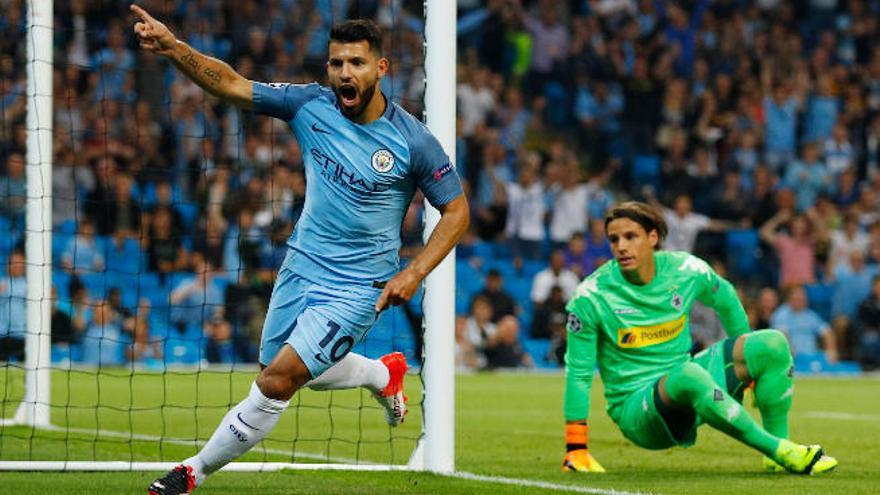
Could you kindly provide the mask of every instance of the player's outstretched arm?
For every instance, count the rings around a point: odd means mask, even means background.
[[[252,108],[253,96],[252,82],[239,74],[223,61],[204,55],[178,39],[174,35],[165,25],[154,18],[147,11],[133,4],[129,7],[139,20],[134,26],[134,32],[138,37],[141,48],[166,57],[185,75],[205,90],[231,104],[248,109]]]
[[[400,272],[387,283],[375,306],[375,311],[380,312],[392,305],[398,305],[409,301],[418,289],[420,283],[445,257],[457,243],[469,226],[469,206],[463,193],[456,198],[440,207],[441,218],[424,248],[405,269]]]

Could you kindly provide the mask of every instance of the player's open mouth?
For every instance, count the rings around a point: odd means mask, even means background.
[[[627,256],[623,257],[618,257],[618,261],[619,265],[624,266],[630,265],[630,264],[634,263],[634,258],[632,257]]]
[[[339,87],[338,93],[341,103],[345,106],[350,107],[355,106],[358,102],[359,98],[358,91],[356,87],[352,85],[343,85]]]

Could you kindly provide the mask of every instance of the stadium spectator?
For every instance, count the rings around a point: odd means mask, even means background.
[[[856,321],[859,303],[864,300],[870,295],[873,278],[880,272],[880,267],[876,265],[865,266],[865,254],[861,251],[857,250],[850,253],[848,262],[840,265],[835,269],[828,282],[833,284],[833,290],[831,302],[831,321],[840,353],[843,359],[851,359],[852,351],[857,344],[853,339],[852,324]]]
[[[859,359],[866,369],[874,369],[880,366],[880,276],[875,276],[872,283],[871,294],[859,304],[858,315],[858,323],[856,327]]]
[[[580,280],[594,270],[597,265],[590,252],[587,249],[587,245],[583,233],[574,233],[571,237],[564,252],[566,261],[565,263],[566,267],[574,272]]]
[[[226,265],[224,261],[226,236],[227,230],[227,223],[223,216],[215,213],[207,216],[203,226],[198,229],[193,238],[193,252],[200,253],[211,266],[223,268]]]
[[[485,123],[490,112],[496,108],[495,94],[489,86],[491,74],[488,69],[480,67],[470,67],[464,66],[459,71],[459,76],[461,80],[457,88],[457,95],[463,120],[462,132],[464,136],[470,136],[477,125]]]
[[[560,166],[561,168],[559,180],[548,187],[547,192],[550,198],[550,215],[549,230],[550,240],[555,248],[564,248],[575,234],[584,234],[587,228],[588,218],[588,210],[590,187],[582,181],[582,174],[578,162],[573,156],[568,156]]]
[[[96,243],[94,223],[87,219],[83,219],[79,224],[78,232],[69,241],[62,254],[62,267],[69,273],[74,274],[78,274],[98,272],[104,269],[105,265],[105,260],[101,250]]]
[[[196,253],[192,257],[192,271],[196,274],[193,279],[181,282],[171,293],[169,301],[172,307],[171,321],[178,333],[196,340],[203,336],[207,339],[207,352],[209,361],[229,363],[233,361],[233,351],[231,343],[232,327],[225,315],[225,300],[224,287],[217,281],[213,266],[200,254]]]
[[[574,292],[579,281],[577,275],[565,266],[565,256],[563,251],[556,249],[551,252],[549,266],[536,274],[533,280],[530,296],[533,304],[535,308],[539,307],[547,301],[554,286],[560,287],[564,299],[568,300]]]
[[[574,112],[579,124],[579,136],[582,140],[583,146],[589,155],[591,163],[600,163],[607,158],[608,150],[620,138],[621,126],[620,116],[624,106],[624,100],[618,85],[599,80],[587,82],[588,78],[584,75],[579,75],[575,97]]]
[[[540,260],[542,246],[545,236],[544,220],[545,214],[545,188],[539,177],[540,158],[533,152],[524,157],[519,168],[517,181],[506,184],[508,210],[505,229],[505,234],[511,245],[514,258],[533,260]]]
[[[793,162],[787,167],[783,181],[784,185],[790,188],[795,192],[797,201],[796,205],[799,212],[805,212],[814,204],[819,194],[825,192],[830,192],[832,184],[832,178],[824,162],[822,162],[819,148],[815,143],[809,142],[803,146],[801,159]]]
[[[530,355],[525,352],[519,340],[520,323],[514,316],[508,316],[501,319],[498,324],[495,336],[487,341],[483,351],[486,357],[486,365],[487,369],[533,367],[533,361]]]
[[[188,254],[180,239],[173,231],[171,211],[167,208],[156,208],[151,215],[150,228],[147,236],[143,238],[148,258],[148,266],[151,271],[156,272],[163,276],[182,269],[188,264]]]
[[[477,356],[476,361],[479,369],[485,367],[487,362],[486,358],[485,351],[490,341],[496,337],[498,328],[496,324],[492,322],[492,307],[488,299],[479,295],[471,301],[470,312],[465,323],[467,339]]]
[[[551,0],[539,0],[538,5],[539,19],[524,10],[521,4],[521,0],[512,0],[511,6],[516,14],[532,37],[532,51],[531,62],[526,79],[526,87],[532,96],[547,91],[547,84],[552,83],[561,76],[562,64],[568,56],[570,51],[570,36],[569,29],[559,18],[560,6]]]
[[[75,334],[69,312],[64,310],[70,306],[65,302],[59,301],[57,289],[54,285],[52,291],[51,326],[52,330],[51,335],[51,341],[53,346],[57,345],[68,346],[73,343],[78,339],[78,335]]]
[[[825,140],[824,145],[823,153],[826,164],[835,184],[839,182],[841,175],[846,171],[852,169],[855,163],[855,150],[850,142],[846,127],[843,124],[839,123],[834,126],[831,137]]]
[[[786,334],[790,342],[794,355],[812,355],[818,353],[820,349],[817,345],[817,340],[821,339],[825,357],[829,363],[836,363],[838,358],[837,348],[834,335],[828,323],[823,320],[817,313],[808,307],[809,302],[804,287],[795,285],[791,288],[785,303],[774,311],[771,321],[771,327]]]
[[[122,365],[126,360],[125,350],[130,342],[130,335],[125,327],[122,315],[115,311],[108,301],[99,301],[95,306],[92,313],[92,317],[81,340],[83,353],[82,361],[86,364],[100,368]]]
[[[710,192],[712,198],[709,202],[708,215],[717,221],[710,225],[708,230],[718,232],[747,222],[752,205],[749,201],[748,190],[743,184],[743,174],[731,166],[723,172],[721,183],[716,185]]]
[[[74,151],[71,146],[62,146],[56,153],[56,158],[53,164],[52,177],[53,196],[52,201],[52,220],[54,225],[60,225],[67,222],[75,222],[82,217],[83,213],[81,197],[95,187],[95,178],[89,166],[80,162],[81,154]]]
[[[551,288],[550,293],[546,302],[535,310],[532,320],[529,337],[535,339],[546,339],[558,341],[565,330],[567,314],[565,307],[567,301],[563,296],[562,290],[558,285]]]
[[[474,370],[479,367],[479,363],[478,356],[472,342],[468,336],[468,319],[463,316],[457,316],[455,322],[455,362],[457,371],[465,371]]]
[[[26,277],[25,279],[26,263],[24,253],[20,251],[14,251],[9,258],[6,269],[6,274],[0,278],[0,361],[24,362],[25,341],[27,330],[26,320],[27,290]]]
[[[97,218],[97,231],[102,232],[109,232],[109,234],[119,233],[127,237],[140,238],[141,210],[138,200],[133,197],[134,180],[128,173],[118,173],[114,182],[114,195],[112,199],[113,207],[99,212]]]
[[[798,121],[798,112],[803,102],[804,75],[801,73],[796,76],[795,80],[789,80],[785,82],[777,82],[763,99],[763,110],[766,116],[765,141],[765,161],[776,174],[785,167],[794,157],[796,148],[796,136]],[[763,62],[765,68],[763,78],[766,87],[771,83],[772,77],[766,67],[772,63],[769,59]]]
[[[484,297],[489,303],[492,308],[492,315],[491,322],[496,323],[502,318],[509,315],[516,316],[519,312],[519,307],[513,298],[505,289],[503,275],[498,269],[490,269],[487,273],[485,287],[474,297]]]
[[[597,268],[612,258],[610,246],[605,236],[604,213],[602,215],[592,218],[589,223],[589,234],[585,237],[586,247],[586,252],[594,261],[593,269]]]
[[[25,157],[20,153],[10,153],[6,160],[4,174],[0,176],[0,215],[4,215],[10,220],[16,222],[23,222],[27,197],[25,170]]]
[[[704,230],[720,231],[726,228],[725,224],[698,213],[693,212],[692,208],[693,204],[691,196],[685,192],[675,197],[672,209],[666,208],[654,201],[655,207],[662,210],[664,219],[668,225],[669,231],[667,238],[664,244],[664,248],[671,251],[682,251],[693,253],[698,234]]]
[[[155,200],[144,213],[143,224],[147,233],[152,224],[152,220],[158,210],[162,209],[167,210],[171,217],[171,230],[174,236],[181,235],[185,230],[185,225],[184,220],[176,201],[173,196],[173,189],[171,183],[166,181],[159,181],[154,184],[154,188]],[[212,198],[207,201],[208,205],[205,206],[205,213],[208,215],[215,212],[212,208],[215,205],[223,205],[223,197],[215,200]],[[219,171],[215,174],[214,178],[220,177]]]
[[[64,305],[59,307],[69,316],[71,323],[74,342],[80,342],[92,319],[93,306],[87,290],[85,286],[77,276],[71,278],[68,289],[70,296],[70,302],[64,301]]]
[[[830,232],[830,253],[827,261],[828,271],[831,275],[841,266],[843,266],[850,262],[852,253],[859,252],[866,256],[868,249],[870,240],[867,234],[861,231],[859,224],[858,217],[853,214],[848,214],[844,216],[842,228],[834,230]]]
[[[494,138],[489,138],[481,152],[481,161],[476,168],[478,175],[473,191],[472,200],[473,215],[475,226],[481,238],[492,240],[505,229],[508,209],[505,185],[513,179],[505,161],[505,152],[500,143]]]
[[[115,207],[114,203],[115,195],[115,180],[117,172],[117,162],[110,154],[101,155],[99,150],[94,152],[97,156],[94,161],[95,184],[93,189],[86,194],[84,211],[87,218],[94,223],[98,235],[104,236],[113,234],[113,226],[110,215]],[[104,122],[102,119],[97,122]]]
[[[749,315],[751,328],[755,330],[771,328],[771,322],[773,314],[779,306],[780,302],[777,290],[771,287],[762,287],[759,292],[752,311]]]
[[[780,266],[779,288],[787,288],[793,286],[814,283],[816,279],[816,236],[813,232],[814,223],[807,215],[794,215],[791,210],[783,209],[761,226],[760,237],[775,250]],[[784,223],[788,225],[789,233],[784,233],[777,232],[777,228]]]

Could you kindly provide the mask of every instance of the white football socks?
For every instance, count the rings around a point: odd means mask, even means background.
[[[228,412],[203,448],[194,456],[181,463],[192,467],[197,484],[201,484],[204,478],[245,453],[265,437],[276,425],[282,412],[288,407],[289,401],[276,400],[265,397],[254,381],[247,397]]]
[[[331,390],[357,388],[363,386],[374,392],[379,392],[387,386],[390,378],[388,368],[379,360],[370,359],[356,353],[348,353],[345,357],[316,378],[305,385],[314,390]]]

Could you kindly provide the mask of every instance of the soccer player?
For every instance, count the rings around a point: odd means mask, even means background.
[[[260,355],[262,370],[244,400],[229,411],[201,451],[152,484],[148,492],[155,495],[188,494],[209,475],[255,446],[275,425],[295,392],[304,386],[320,389],[369,387],[383,403],[390,424],[400,423],[406,410],[401,386],[406,364],[399,352],[373,361],[348,351],[361,339],[384,308],[409,301],[426,275],[448,254],[469,225],[468,208],[457,173],[437,141],[422,124],[384,96],[378,88],[390,62],[382,56],[381,33],[373,22],[362,20],[347,21],[331,29],[326,67],[329,85],[264,84],[245,79],[224,62],[203,55],[176,38],[168,28],[137,5],[130,6],[139,20],[133,27],[142,48],[166,57],[184,74],[208,92],[229,103],[287,121],[303,151],[307,181],[306,202],[273,291],[263,331]],[[402,271],[398,271],[401,221],[417,186],[442,216],[424,249]]]
[[[764,465],[768,470],[815,474],[832,470],[838,461],[824,454],[820,446],[804,446],[788,441],[788,416],[792,398],[792,356],[785,336],[777,330],[749,331],[746,314],[731,283],[716,274],[706,262],[685,252],[658,251],[668,229],[661,215],[645,203],[625,202],[611,209],[605,218],[605,230],[614,258],[584,280],[566,307],[569,312],[564,406],[567,450],[562,467],[564,471],[605,472],[588,450],[588,418],[591,383],[597,362],[604,383],[608,413],[626,438],[642,448],[663,449],[678,445],[686,447],[695,443],[698,426],[704,422],[764,454]],[[716,310],[729,337],[691,358],[688,352],[692,345],[687,316],[695,299]],[[755,400],[764,426],[759,426],[741,405],[743,391],[753,380]]]

